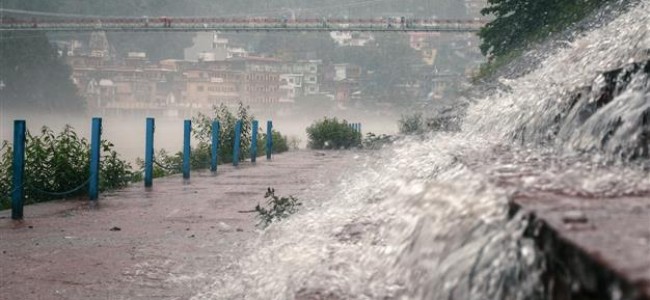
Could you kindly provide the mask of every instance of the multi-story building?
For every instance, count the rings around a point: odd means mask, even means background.
[[[303,93],[304,84],[303,86],[304,78],[304,74],[280,74],[280,80],[281,84],[280,85],[281,96],[279,102],[282,103],[295,103],[296,97],[301,96]]]
[[[231,105],[237,104],[241,100],[241,95],[242,79],[244,76],[243,72],[236,70],[216,70],[196,68],[197,69],[186,70],[183,74],[182,80],[185,85],[182,95],[182,103],[193,108],[208,108],[214,105],[224,104]]]
[[[232,58],[220,59],[206,59],[195,61],[169,59],[154,63],[149,62],[145,53],[133,52],[122,58],[116,58],[104,55],[76,54],[66,57],[73,70],[73,78],[80,91],[88,100],[90,109],[106,113],[117,114],[129,113],[176,116],[185,115],[220,104],[235,105],[240,102],[250,105],[292,104],[297,97],[320,93],[324,76],[322,60],[309,60],[290,62],[275,58],[250,56],[243,48],[233,52]],[[102,48],[111,48],[100,35],[95,35],[94,42],[96,54]],[[222,49],[227,41],[215,38],[211,49]]]

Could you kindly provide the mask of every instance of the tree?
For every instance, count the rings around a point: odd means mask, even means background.
[[[533,1],[527,0],[488,0],[489,6],[480,12],[484,15],[491,15],[496,17],[478,32],[482,40],[480,48],[482,53],[487,56],[498,57],[504,56],[514,50],[523,48],[528,44],[544,38],[550,34],[564,29],[573,23],[583,18],[594,10],[610,0],[537,0]]]
[[[23,109],[47,111],[57,111],[76,112],[83,111],[85,107],[85,100],[77,94],[77,89],[71,79],[71,70],[59,56],[56,48],[50,44],[47,38],[43,33],[27,32],[2,32],[0,36],[0,79],[4,84],[4,88],[0,92],[0,99],[6,109]]]

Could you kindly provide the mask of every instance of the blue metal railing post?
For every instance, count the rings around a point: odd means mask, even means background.
[[[215,173],[217,172],[218,156],[219,139],[220,131],[220,125],[219,121],[213,121],[212,125],[211,154],[211,172]]]
[[[155,118],[146,118],[146,135],[145,158],[144,183],[145,187],[151,187],[153,182],[153,167],[154,145]]]
[[[92,119],[91,141],[90,168],[89,193],[89,197],[91,201],[95,201],[98,199],[99,189],[99,181],[100,159],[101,140],[102,126],[102,119],[96,117]]]
[[[183,156],[182,171],[184,179],[190,179],[190,166],[191,144],[190,146],[191,138],[191,120],[184,120],[184,139]]]
[[[14,138],[13,161],[13,189],[11,206],[12,210],[12,220],[19,220],[23,219],[24,193],[24,189],[23,185],[25,165],[25,158],[26,122],[23,120],[14,120]]]
[[[267,122],[267,127],[266,146],[266,154],[267,160],[270,160],[271,159],[272,151],[272,147],[273,143],[272,139],[272,122],[273,121],[269,120]]]
[[[251,162],[255,163],[256,162],[257,152],[257,147],[258,129],[259,125],[257,120],[253,120],[252,122],[252,126],[251,149]]]
[[[242,126],[242,122],[243,121],[239,120],[236,122],[235,129],[234,145],[233,150],[233,166],[238,166],[239,162],[240,152],[241,130]]]

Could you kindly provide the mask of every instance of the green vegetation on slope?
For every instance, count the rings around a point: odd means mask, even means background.
[[[487,75],[493,72],[496,66],[502,65],[512,60],[519,52],[530,44],[542,40],[552,34],[563,30],[572,24],[582,19],[611,0],[488,0],[489,6],[482,10],[483,15],[495,16],[494,20],[489,23],[478,33],[482,40],[480,47],[482,53],[490,58],[487,66],[483,66],[479,77]]]

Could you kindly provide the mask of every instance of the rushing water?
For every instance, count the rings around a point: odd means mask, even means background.
[[[195,299],[538,299],[544,298],[539,279],[543,262],[522,234],[527,221],[518,217],[508,220],[507,201],[514,193],[548,192],[571,195],[612,196],[637,193],[650,184],[643,166],[630,166],[625,161],[638,147],[647,133],[645,116],[649,109],[648,79],[642,72],[630,74],[622,88],[612,93],[612,99],[605,106],[593,107],[605,81],[601,73],[643,59],[650,46],[650,1],[644,0],[607,24],[581,34],[554,53],[527,54],[546,56],[538,68],[521,77],[503,82],[506,88],[483,99],[473,99],[466,113],[461,132],[442,132],[423,137],[406,138],[383,150],[361,156],[356,167],[336,186],[315,187],[302,212],[267,229],[254,244],[251,253],[232,264],[230,273],[216,275],[215,284],[197,295]],[[590,86],[577,98],[576,90]],[[571,109],[566,108],[571,99],[576,100]]]

